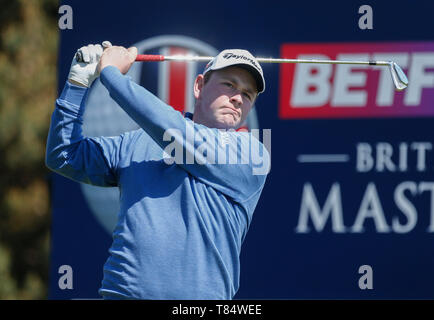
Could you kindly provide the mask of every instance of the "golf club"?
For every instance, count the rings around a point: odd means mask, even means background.
[[[270,58],[256,58],[259,63],[300,63],[323,64],[350,64],[359,65],[382,66],[387,66],[389,68],[393,82],[397,91],[403,91],[408,85],[408,80],[405,74],[398,64],[392,61],[357,61],[335,60],[298,59]],[[146,62],[155,61],[182,61],[189,62],[187,61],[207,62],[213,59],[213,57],[207,56],[171,55],[173,56],[137,54],[136,61]],[[76,58],[78,62],[83,61],[81,55],[77,52]]]

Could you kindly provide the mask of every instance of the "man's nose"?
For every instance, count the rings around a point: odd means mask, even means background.
[[[240,106],[241,104],[242,106],[243,101],[241,93],[237,92],[239,93],[237,93],[233,95],[232,96],[230,100],[231,100],[232,104],[236,107]]]

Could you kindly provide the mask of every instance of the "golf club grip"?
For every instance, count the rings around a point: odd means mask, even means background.
[[[135,61],[144,61],[142,62],[151,61],[164,61],[165,59],[166,58],[162,55],[154,55],[138,54]]]

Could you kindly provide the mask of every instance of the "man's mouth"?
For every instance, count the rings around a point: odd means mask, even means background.
[[[235,109],[231,107],[225,106],[224,105],[223,109],[227,109],[231,111],[229,113],[233,115],[235,117],[233,118],[238,118],[240,116],[239,112]]]

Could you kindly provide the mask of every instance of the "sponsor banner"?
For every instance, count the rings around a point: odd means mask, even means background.
[[[406,6],[404,0],[397,0],[394,6],[380,2],[372,6],[374,15],[374,30],[360,30],[358,24],[360,3],[353,1],[339,2],[339,6],[318,1],[313,12],[311,2],[285,4],[266,11],[260,2],[221,2],[212,12],[199,1],[170,3],[171,10],[162,10],[159,2],[130,1],[127,6],[119,6],[117,2],[96,0],[89,2],[76,1],[68,3],[74,11],[74,28],[60,31],[58,86],[61,91],[69,71],[72,55],[83,45],[109,40],[115,45],[136,46],[141,54],[187,54],[213,56],[223,49],[244,48],[257,57],[311,58],[356,60],[393,60],[405,71],[410,83],[405,91],[395,92],[388,67],[346,65],[262,64],[266,85],[265,93],[260,94],[245,126],[263,132],[269,129],[272,146],[271,169],[241,251],[240,287],[234,299],[434,299],[434,237],[434,122],[434,22],[431,7]],[[119,209],[119,189],[98,187],[77,183],[53,173],[51,181],[52,199],[52,231],[49,299],[99,299],[98,293]],[[127,75],[179,111],[194,111],[193,83],[197,74],[203,71],[206,63],[152,62],[134,64]],[[111,136],[139,128],[112,99],[104,86],[96,79],[88,95],[83,122],[83,133],[87,136]],[[396,20],[407,24],[401,33],[396,31]],[[381,20],[381,12],[387,12],[390,21]],[[99,12],[92,16],[83,12]],[[117,28],[110,28],[115,20]]]
[[[373,66],[342,64],[312,64],[308,63],[286,64],[281,64],[280,69],[279,117],[283,119],[312,118],[362,118],[417,117],[434,116],[434,42],[385,42],[377,43],[360,42],[356,43],[327,43],[283,44],[281,48],[281,58],[336,60],[363,61],[393,61],[401,67],[409,79],[409,87],[401,92],[396,91],[392,81],[391,74],[388,66]]]

